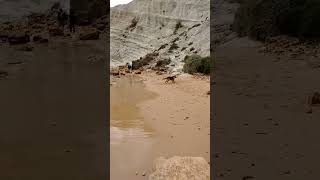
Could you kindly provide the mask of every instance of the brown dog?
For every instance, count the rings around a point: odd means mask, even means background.
[[[177,75],[173,75],[175,76],[169,76],[163,79],[164,81],[165,79],[165,83],[167,83],[171,81],[172,83],[176,82],[174,81],[176,77],[177,79]]]

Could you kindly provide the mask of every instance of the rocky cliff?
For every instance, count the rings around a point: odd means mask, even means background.
[[[204,56],[210,56],[210,0],[135,0],[128,4],[117,6],[111,9],[111,30],[110,35],[111,45],[111,49],[110,53],[112,66],[123,64],[127,62],[132,61],[151,53],[155,53],[159,54],[156,59],[150,63],[152,67],[157,61],[165,59],[170,61],[169,67],[174,70],[181,70],[182,66],[182,61],[186,55],[197,54]]]

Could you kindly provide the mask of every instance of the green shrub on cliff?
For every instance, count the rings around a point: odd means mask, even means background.
[[[198,55],[192,55],[190,56],[186,56],[184,60],[185,64],[184,63],[183,71],[190,74],[199,73],[206,74],[210,74],[211,64],[211,58],[209,57],[202,57]]]

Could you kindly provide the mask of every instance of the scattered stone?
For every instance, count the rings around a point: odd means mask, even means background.
[[[88,56],[88,62],[91,64],[101,61],[102,61],[105,59],[101,56],[93,55],[89,55],[91,56]]]
[[[163,75],[163,72],[159,71],[158,72],[157,70],[156,75]]]
[[[149,176],[149,180],[175,179],[183,180],[198,179],[205,180],[209,180],[210,178],[210,166],[204,158],[200,157],[180,157],[176,156],[168,159],[161,157],[157,159],[156,160],[153,168],[154,172]]]
[[[315,92],[310,96],[308,98],[308,104],[311,105],[315,105],[320,104],[320,93],[319,92]]]
[[[138,172],[136,170],[135,174],[138,175]]]
[[[98,29],[96,30],[103,31],[106,29],[106,25],[104,24],[97,24],[94,26]]]
[[[290,171],[286,171],[282,173],[288,175],[292,173]]]
[[[245,176],[241,178],[243,179],[241,180],[245,180],[254,179],[254,177],[252,176]]]
[[[134,74],[139,74],[143,73],[139,70],[134,72],[136,73]]]
[[[257,135],[268,135],[268,133],[266,132],[256,132]]]
[[[9,31],[7,30],[2,30],[4,29],[0,30],[0,39],[3,39],[1,40],[6,41],[7,40],[9,35]]]
[[[146,172],[144,172],[143,171],[142,176],[146,176]]]
[[[8,72],[4,71],[1,71],[0,69],[0,80],[4,79],[8,76]]]
[[[18,65],[23,64],[23,61],[16,61],[14,62],[9,62],[6,64],[11,65]]]
[[[312,107],[309,106],[307,107],[305,112],[309,114],[310,114],[314,111],[312,111]]]
[[[54,36],[52,37],[59,36],[64,36],[64,34],[63,30],[57,27],[50,27],[48,30],[50,36]]]
[[[56,126],[58,124],[55,122],[50,122],[50,126]]]
[[[41,43],[48,43],[50,41],[47,39],[42,39],[38,42]]]
[[[39,34],[35,35],[34,35],[32,39],[34,41],[32,42],[46,43],[48,42],[48,38],[44,38],[43,35]]]
[[[99,31],[98,33],[97,29],[91,28],[87,28],[89,29],[82,29],[79,35],[79,39],[82,40],[98,40],[99,38]]]
[[[8,36],[8,40],[10,44],[22,44],[30,42],[30,38],[28,34],[25,32],[13,32]]]
[[[34,48],[30,45],[26,45],[16,48],[17,50],[22,51],[32,51],[33,49]]]
[[[72,149],[65,149],[64,152],[68,152],[66,153],[72,152]]]
[[[119,76],[121,74],[118,72],[117,72],[110,73],[114,76]]]

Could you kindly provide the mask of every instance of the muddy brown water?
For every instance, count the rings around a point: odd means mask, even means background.
[[[1,120],[0,133],[0,179],[14,180],[19,179],[29,180],[44,179],[50,180],[63,179],[106,179],[106,168],[107,158],[105,142],[107,137],[108,129],[105,122],[107,118],[106,113],[106,99],[104,62],[88,63],[87,57],[92,54],[103,54],[104,42],[71,42],[67,40],[46,45],[37,45],[33,52],[23,52],[14,50],[4,45],[0,47],[0,68],[9,72],[8,78],[0,81],[0,115]],[[9,63],[19,61],[24,63]]]
[[[155,93],[147,91],[145,88],[141,78],[128,75],[130,76],[123,77],[119,79],[112,79],[116,82],[111,86],[110,93],[111,116],[110,131],[110,149],[111,179],[114,180],[129,179],[133,180],[138,179],[147,179],[149,176],[142,176],[143,173],[151,167],[152,160],[153,146],[155,142],[154,135],[154,131],[150,125],[145,120],[138,108],[138,104],[146,100],[151,99],[157,96]],[[135,175],[137,171],[139,175]]]

